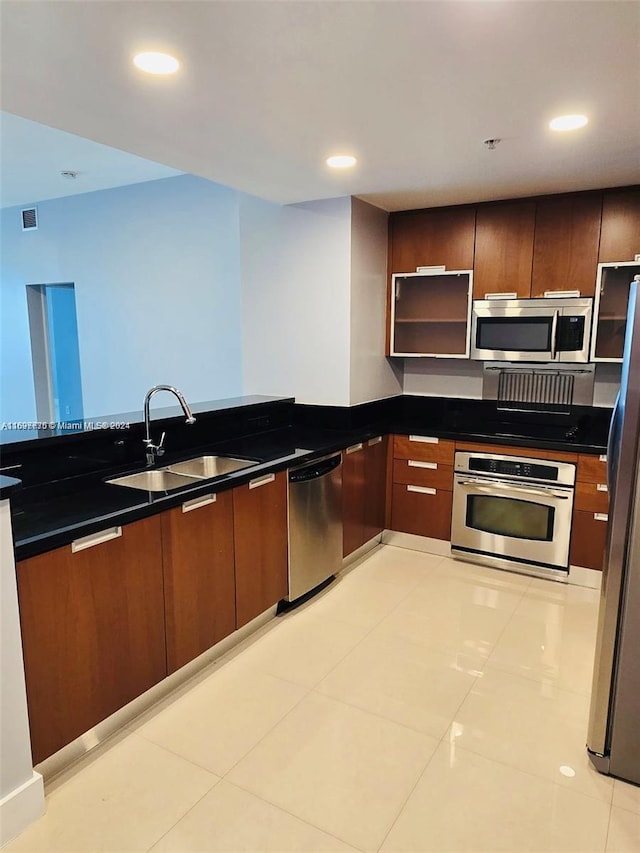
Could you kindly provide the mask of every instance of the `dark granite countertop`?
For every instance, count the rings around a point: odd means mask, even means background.
[[[180,426],[166,446],[176,448],[159,459],[158,468],[204,454],[235,456],[255,460],[257,464],[211,481],[195,480],[192,486],[168,492],[155,493],[109,484],[105,480],[145,469],[137,435],[133,443],[135,455],[118,456],[120,449],[107,454],[105,441],[92,443],[93,469],[86,471],[87,457],[72,475],[63,472],[79,458],[68,453],[58,461],[53,447],[49,481],[29,482],[28,476],[12,501],[13,526],[17,560],[40,554],[107,527],[130,523],[208,493],[227,490],[262,475],[283,470],[383,433],[431,435],[448,439],[595,454],[604,453],[609,410],[594,413],[589,420],[580,411],[569,425],[551,413],[519,421],[505,417],[480,401],[461,401],[454,407],[444,398],[398,398],[350,407],[291,406],[289,414],[282,400],[266,402],[264,412],[271,411],[272,429],[253,432],[255,420],[253,411],[242,435],[225,421],[223,433],[203,442],[204,431],[192,446],[180,441],[181,436],[196,435]]]
[[[4,500],[15,495],[18,490],[20,489],[22,484],[20,480],[8,476],[0,475],[0,499]]]

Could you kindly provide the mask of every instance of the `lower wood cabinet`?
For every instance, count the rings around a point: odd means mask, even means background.
[[[167,668],[170,674],[202,653],[233,632],[236,626],[233,515],[233,498],[231,490],[193,500],[161,514],[164,573],[164,590],[166,629]]]
[[[281,472],[257,478],[233,490],[235,569],[236,597],[236,627],[241,627],[285,597],[288,589],[287,472]]]
[[[387,438],[379,436],[349,447],[343,451],[342,479],[343,483],[342,499],[343,509],[343,553],[345,557],[382,532],[384,524],[386,472]]]
[[[157,515],[129,525],[84,538],[75,543],[17,563],[17,578],[29,715],[34,763],[40,762],[166,677],[165,636],[161,539],[161,518]]]
[[[416,435],[404,436],[396,435],[393,439],[393,463],[390,525],[392,530],[448,541],[451,535],[454,442],[433,437]]]
[[[608,525],[608,515],[574,509],[573,515],[570,554],[570,564],[601,571],[604,564]]]

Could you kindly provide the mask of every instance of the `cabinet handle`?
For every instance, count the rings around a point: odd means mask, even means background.
[[[420,486],[408,485],[407,487],[407,491],[425,494],[434,495],[438,492],[433,488]]]
[[[543,295],[545,299],[546,298],[561,298],[580,297],[580,290],[558,290],[556,291],[544,291]]]
[[[599,461],[605,463],[607,462],[607,454],[603,454],[599,456]]]
[[[346,454],[350,454],[358,451],[362,449],[363,447],[363,443],[359,443],[346,448],[345,452]]]
[[[434,437],[414,435],[409,435],[409,440],[413,442],[427,443],[431,443],[435,444],[439,443],[440,438]]]
[[[210,494],[203,497],[194,499],[183,503],[182,506],[182,512],[185,513],[216,502],[217,498],[217,494]]]
[[[517,299],[517,292],[491,292],[484,294],[484,300],[503,299]]]
[[[249,482],[249,489],[254,489],[272,482],[275,480],[275,474],[271,474],[258,478],[254,479]]]
[[[373,446],[381,442],[382,440],[382,436],[379,436],[368,440],[367,444],[369,445],[367,446]]]
[[[89,535],[73,541],[72,540],[71,547],[72,554],[95,546],[120,537],[122,536],[122,527],[118,526],[106,530],[100,531],[94,534]]]
[[[415,460],[408,460],[408,466],[411,467],[430,469],[434,470],[438,468],[438,464],[433,462],[426,462]]]
[[[594,513],[594,520],[599,521],[608,522],[608,514],[600,513]]]
[[[597,484],[596,488],[598,492],[608,492],[608,488],[607,484],[599,484],[601,483]]]

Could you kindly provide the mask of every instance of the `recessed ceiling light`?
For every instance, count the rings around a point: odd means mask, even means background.
[[[134,64],[140,69],[148,73],[159,75],[170,74],[174,73],[179,69],[180,65],[179,61],[174,57],[168,54],[157,52],[144,52],[136,55],[133,60]]]
[[[550,128],[556,131],[565,131],[574,130],[583,127],[589,122],[587,116],[576,114],[555,117],[550,123]]]
[[[326,161],[327,165],[332,168],[343,169],[352,167],[357,163],[357,159],[351,155],[342,154],[328,157]]]

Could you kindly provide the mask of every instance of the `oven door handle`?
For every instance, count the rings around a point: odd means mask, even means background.
[[[487,484],[486,482],[478,480],[457,480],[457,485],[467,486],[472,485],[481,491],[494,491],[496,486],[503,490],[546,497],[551,496],[561,500],[568,500],[571,495],[562,494],[553,489],[521,487],[499,482],[492,484]]]

